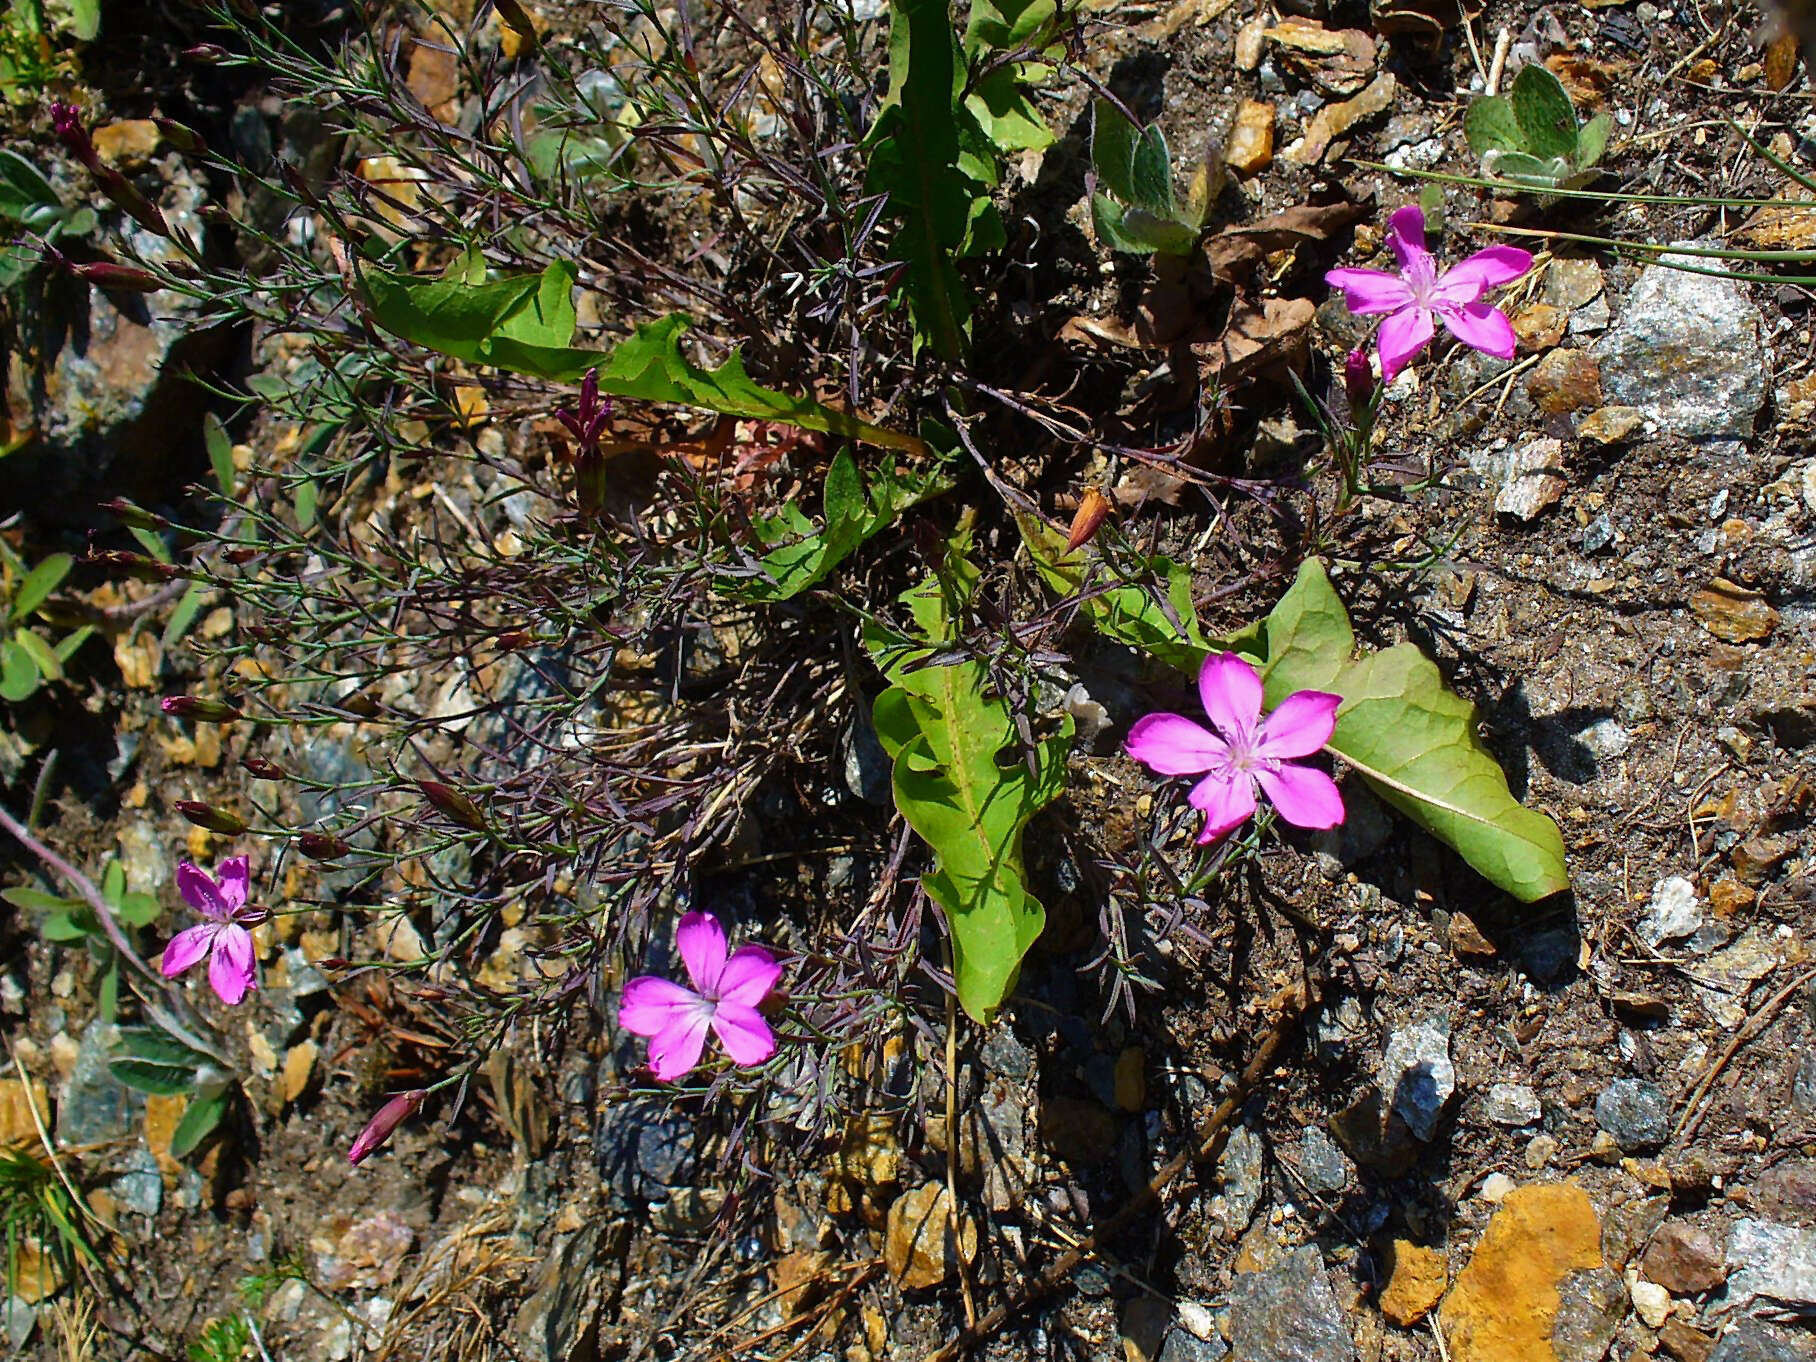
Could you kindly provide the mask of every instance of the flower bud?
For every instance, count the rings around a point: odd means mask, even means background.
[[[486,831],[487,826],[483,814],[470,797],[448,785],[434,781],[418,781],[416,785],[431,805],[455,822],[475,831]]]
[[[217,44],[204,42],[183,50],[180,55],[189,60],[205,64],[215,64],[230,56],[229,50]]]
[[[100,164],[98,155],[82,119],[80,110],[74,105],[65,101],[52,101],[49,107],[49,114],[54,132],[70,152],[90,171],[95,171]]]
[[[176,717],[208,722],[222,723],[237,720],[243,717],[240,711],[226,702],[187,695],[165,696],[160,702],[163,712]]]
[[[1069,530],[1066,547],[1068,553],[1076,550],[1092,538],[1111,509],[1111,502],[1098,488],[1088,488],[1081,499]]]
[[[120,570],[140,580],[164,582],[191,575],[174,564],[160,562],[147,556],[124,551],[113,550],[88,553],[83,561]]]
[[[166,238],[171,236],[170,229],[159,208],[147,198],[118,171],[104,165],[90,166],[98,186],[107,197],[148,231]]]
[[[398,1126],[415,1114],[427,1097],[427,1090],[414,1090],[394,1097],[381,1106],[348,1149],[348,1162],[356,1166],[384,1143]]]
[[[65,258],[59,264],[65,272],[94,286],[117,292],[154,293],[166,287],[165,282],[151,272],[140,267],[109,261],[75,262]]]
[[[248,755],[241,758],[241,766],[255,778],[266,780],[286,779],[288,774],[284,768],[269,759],[255,755]]]
[[[182,124],[166,118],[154,116],[153,121],[158,128],[165,142],[179,152],[194,155],[206,155],[208,148],[206,142],[201,136]]]
[[[128,526],[152,532],[162,531],[171,525],[167,518],[149,511],[124,497],[115,497],[101,503],[102,507],[110,511]]]
[[[1366,351],[1358,348],[1350,352],[1346,360],[1344,372],[1345,392],[1352,410],[1357,410],[1367,405],[1373,397],[1375,389],[1375,377],[1372,365]]]
[[[188,822],[212,832],[232,836],[246,833],[249,825],[237,816],[200,801],[175,801],[174,807]]]
[[[346,856],[352,849],[349,843],[342,838],[318,832],[303,832],[297,838],[297,849],[305,856],[313,860],[323,861],[336,859]]]

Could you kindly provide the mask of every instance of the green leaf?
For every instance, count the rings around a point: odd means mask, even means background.
[[[1464,118],[1464,131],[1470,149],[1479,157],[1491,152],[1519,152],[1525,150],[1525,139],[1508,97],[1497,95],[1478,98],[1470,103]]]
[[[23,701],[36,691],[41,681],[40,673],[30,654],[11,639],[0,640],[0,699],[15,703]]]
[[[172,1158],[185,1158],[199,1146],[206,1137],[216,1129],[226,1114],[230,1103],[230,1090],[217,1093],[197,1096],[189,1102],[171,1137],[169,1151]]]
[[[115,1047],[116,1057],[193,1071],[199,1066],[213,1062],[209,1058],[159,1029],[144,1026],[120,1027]]]
[[[141,526],[130,526],[129,531],[152,558],[158,562],[167,563],[173,561],[169,546],[159,534]]]
[[[1576,154],[1578,142],[1578,122],[1571,100],[1556,75],[1538,63],[1529,63],[1518,71],[1508,94],[1522,137],[1521,149],[1540,158],[1571,158]]]
[[[56,28],[69,34],[78,40],[86,42],[94,40],[98,33],[101,20],[100,0],[55,0],[48,8]]]
[[[68,911],[59,911],[48,914],[39,926],[39,934],[47,941],[59,944],[67,944],[83,940],[102,933],[103,929],[91,910],[84,906]]]
[[[1586,170],[1597,163],[1605,151],[1613,126],[1612,116],[1606,112],[1590,119],[1579,131],[1576,150],[1573,159],[1578,170]]]
[[[1518,152],[1505,153],[1492,153],[1484,159],[1484,172],[1490,175],[1538,188],[1556,188],[1570,178],[1572,171],[1570,164],[1561,158],[1541,158]]]
[[[21,581],[14,595],[9,614],[12,623],[22,622],[38,609],[63,580],[71,569],[74,560],[69,554],[59,553],[50,556],[38,563]]]
[[[65,911],[79,907],[78,901],[23,887],[14,887],[0,891],[0,898],[20,909],[37,912]]]
[[[1267,704],[1276,706],[1291,692],[1307,689],[1335,692],[1344,698],[1329,749],[1355,768],[1381,797],[1451,847],[1488,880],[1523,901],[1532,902],[1569,888],[1561,835],[1553,820],[1514,801],[1502,770],[1478,737],[1475,707],[1446,688],[1437,667],[1412,644],[1403,643],[1360,659],[1354,657],[1354,638],[1348,616],[1318,559],[1303,563],[1294,584],[1265,620],[1263,668]]]
[[[164,1065],[134,1058],[117,1058],[109,1062],[109,1071],[116,1080],[125,1086],[155,1096],[172,1096],[192,1092],[195,1082],[194,1068]]]
[[[849,450],[841,450],[829,467],[823,491],[824,525],[817,530],[793,504],[780,515],[755,522],[754,530],[763,543],[779,545],[759,561],[774,582],[754,581],[740,585],[738,593],[756,601],[787,601],[817,583],[864,542],[889,526],[909,507],[951,488],[954,479],[938,466],[916,475],[897,470],[891,456],[865,480],[859,473]]]
[[[63,675],[61,663],[55,651],[47,641],[32,629],[20,628],[14,632],[13,641],[29,655],[41,677],[49,681],[61,680]]]
[[[117,906],[126,891],[127,884],[123,863],[117,859],[110,859],[104,866],[100,890],[103,900],[111,907]]]
[[[1101,181],[1125,208],[1139,209],[1159,218],[1172,218],[1176,212],[1170,156],[1163,133],[1157,125],[1138,130],[1116,106],[1101,98],[1095,102],[1092,148],[1093,165]]]
[[[989,146],[962,100],[964,68],[948,0],[891,0],[889,89],[867,140],[866,192],[887,194],[888,211],[899,224],[891,247],[904,262],[904,290],[914,328],[914,351],[929,347],[945,359],[957,359],[969,338],[971,300],[953,261],[971,245],[972,228],[988,198],[987,174],[980,178],[978,159],[966,170],[961,129],[970,129]]]
[[[1153,253],[1183,256],[1190,254],[1200,235],[1200,230],[1175,217],[1161,217],[1140,209],[1130,209],[1124,214],[1122,225],[1125,234],[1132,239],[1145,243],[1146,249]]]
[[[972,0],[964,40],[966,55],[973,60],[987,48],[1001,52],[1015,50],[1025,45],[1055,16],[1058,0]]]
[[[977,83],[966,99],[966,106],[994,146],[1005,153],[1026,150],[1042,150],[1054,143],[1054,133],[1022,87],[1036,82],[1049,68],[1031,63],[1016,63],[992,71]]]
[[[1081,609],[1100,634],[1149,655],[1187,674],[1195,675],[1214,645],[1203,632],[1195,616],[1189,569],[1162,556],[1145,561],[1146,572],[1165,584],[1163,592],[1141,582],[1123,581],[1102,590],[1093,589],[1081,597]],[[1016,516],[1020,532],[1039,573],[1051,589],[1066,598],[1082,593],[1093,578],[1084,549],[1066,552],[1066,535],[1040,518],[1025,513]]]
[[[198,614],[207,590],[202,583],[197,582],[190,585],[168,618],[160,640],[163,651],[168,652],[183,638],[191,627]]]
[[[313,529],[316,523],[319,491],[317,483],[312,479],[305,479],[297,486],[294,504],[294,510],[299,532],[307,534]]]
[[[1044,926],[1044,910],[1026,885],[1020,850],[1027,821],[1062,792],[1070,721],[1035,747],[1033,774],[1023,759],[1016,719],[1004,701],[990,695],[990,676],[978,661],[925,665],[958,636],[958,615],[977,586],[977,570],[963,558],[963,536],[956,537],[941,570],[905,595],[920,634],[913,641],[874,624],[865,628],[865,646],[893,684],[874,703],[873,718],[880,742],[892,760],[892,785],[897,808],[935,854],[936,868],[922,879],[924,888],[943,910],[952,933],[958,1001],[971,1018],[986,1024],[1014,986],[1021,961]]]
[[[27,210],[35,206],[48,206],[61,212],[64,206],[52,185],[31,161],[13,150],[0,148],[0,215],[22,222]]]
[[[919,440],[869,424],[810,400],[786,396],[751,381],[736,350],[717,370],[700,369],[681,353],[681,339],[691,323],[681,313],[638,327],[634,335],[609,352],[578,349],[551,341],[572,312],[559,304],[562,273],[553,267],[541,274],[474,285],[395,274],[375,268],[362,268],[359,283],[376,324],[406,340],[471,363],[490,365],[557,383],[577,383],[596,368],[600,391],[622,397],[691,406],[727,415],[776,421],[890,447],[919,450]]]
[[[161,906],[155,895],[136,891],[123,894],[115,907],[116,917],[125,925],[136,928],[146,926],[157,920],[161,912]]]
[[[237,480],[232,451],[232,444],[224,425],[216,415],[207,412],[203,421],[205,443],[212,470],[222,494],[230,498],[234,495]]]

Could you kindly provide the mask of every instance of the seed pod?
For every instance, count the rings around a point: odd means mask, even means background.
[[[483,814],[473,800],[463,793],[444,783],[435,781],[417,781],[418,788],[431,805],[455,822],[475,831],[486,831],[487,827]]]

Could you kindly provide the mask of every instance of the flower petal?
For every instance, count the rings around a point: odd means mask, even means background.
[[[1327,829],[1344,822],[1345,810],[1336,782],[1327,774],[1313,767],[1284,762],[1277,770],[1257,769],[1256,777],[1272,805],[1286,821],[1302,828]]]
[[[1416,203],[1404,206],[1393,213],[1389,219],[1390,228],[1388,243],[1404,273],[1413,273],[1422,267],[1432,269],[1431,256],[1426,244],[1426,229],[1422,209]]]
[[[730,1057],[736,1064],[747,1067],[763,1063],[775,1053],[776,1043],[773,1033],[764,1018],[753,1008],[734,1002],[721,1002],[713,1015],[711,1024]]]
[[[626,983],[621,999],[618,1017],[620,1026],[634,1034],[646,1037],[655,1036],[673,1023],[678,1015],[702,1009],[704,1001],[699,995],[675,982],[655,976],[641,976]]]
[[[1328,285],[1342,290],[1347,308],[1354,315],[1372,315],[1395,312],[1413,303],[1411,290],[1399,276],[1384,271],[1362,268],[1339,268],[1328,271],[1325,278]]]
[[[177,934],[166,946],[162,955],[161,968],[166,977],[174,977],[193,966],[209,951],[214,935],[219,929],[215,923],[209,922],[191,927]]]
[[[1144,716],[1132,726],[1124,747],[1128,754],[1157,773],[1169,776],[1199,774],[1221,764],[1227,756],[1227,743],[1199,724],[1179,714],[1158,713]]]
[[[649,1049],[650,1067],[656,1078],[662,1081],[675,1081],[687,1074],[699,1064],[710,1022],[710,1014],[706,1008],[700,1007],[684,1014],[676,1014],[671,1023],[652,1037]]]
[[[1303,757],[1316,752],[1328,742],[1334,729],[1335,716],[1343,697],[1325,692],[1303,690],[1289,695],[1262,720],[1257,755],[1274,759]]]
[[[747,944],[734,951],[725,964],[720,974],[718,999],[722,1005],[727,1003],[752,1008],[759,1006],[775,987],[783,972],[783,967],[768,949],[759,945]]]
[[[209,969],[209,982],[223,1002],[231,1006],[240,1003],[248,991],[256,987],[256,965],[254,945],[251,934],[246,928],[232,923],[219,926],[215,932]]]
[[[1262,683],[1253,665],[1236,653],[1227,652],[1208,656],[1199,675],[1200,697],[1211,723],[1231,744],[1246,748],[1259,718],[1263,697]]]
[[[725,933],[714,915],[706,912],[691,912],[683,916],[677,930],[677,943],[695,990],[706,998],[717,997],[720,974],[726,962],[727,946]]]
[[[1379,330],[1377,343],[1381,361],[1383,382],[1389,382],[1432,340],[1433,326],[1431,313],[1424,308],[1410,307],[1386,318]]]
[[[1504,359],[1513,358],[1517,344],[1517,336],[1507,318],[1496,308],[1486,303],[1476,302],[1460,308],[1442,310],[1439,314],[1447,330],[1466,345],[1489,355]]]
[[[1188,797],[1191,804],[1206,814],[1206,823],[1197,840],[1201,844],[1214,843],[1254,814],[1256,807],[1253,778],[1245,772],[1231,772],[1206,777],[1195,786]]]
[[[229,857],[220,862],[218,868],[218,893],[229,914],[243,907],[249,896],[249,858],[245,856]]]
[[[1533,262],[1532,254],[1515,246],[1490,247],[1471,255],[1448,270],[1438,279],[1429,296],[1435,304],[1461,306],[1479,300],[1486,290],[1518,279],[1531,269]]]
[[[214,878],[193,864],[186,861],[179,865],[176,878],[180,894],[192,908],[212,919],[224,920],[231,915],[231,910]]]

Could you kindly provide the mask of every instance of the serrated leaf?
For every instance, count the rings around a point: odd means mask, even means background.
[[[736,350],[717,370],[700,369],[682,354],[680,342],[691,323],[681,313],[638,327],[634,335],[608,352],[580,349],[535,339],[554,335],[562,318],[542,274],[472,286],[363,268],[360,273],[361,288],[376,324],[406,340],[471,363],[486,364],[558,383],[576,383],[597,368],[599,390],[616,396],[696,407],[727,415],[775,421],[891,447],[919,450],[918,439],[872,425],[810,400],[786,396],[751,381]],[[478,298],[456,299],[462,290]]]
[[[1022,756],[1016,719],[1002,699],[991,696],[987,670],[977,661],[924,665],[958,636],[957,616],[977,584],[977,572],[962,556],[962,543],[956,541],[940,571],[903,596],[915,618],[919,638],[908,639],[874,624],[865,629],[865,646],[893,684],[876,701],[872,716],[879,740],[892,761],[892,788],[898,810],[933,851],[937,862],[922,884],[945,913],[953,939],[955,984],[959,1003],[974,1020],[987,1024],[1014,986],[1021,961],[1044,926],[1044,909],[1027,887],[1021,857],[1022,836],[1031,817],[1061,793],[1070,723],[1035,747],[1032,774]]]
[[[1574,108],[1558,77],[1542,65],[1530,63],[1517,72],[1509,92],[1509,97],[1522,137],[1520,149],[1542,159],[1574,157],[1577,149],[1578,125]]]
[[[1480,158],[1490,152],[1516,152],[1525,150],[1525,141],[1511,103],[1505,95],[1479,97],[1470,103],[1464,118],[1464,131],[1469,148]]]
[[[217,416],[208,412],[203,419],[204,439],[212,471],[223,495],[229,497],[234,495],[237,477],[234,465],[231,440],[223,424]]]
[[[1097,590],[1085,549],[1067,551],[1065,534],[1037,517],[1020,513],[1016,519],[1024,542],[1043,580],[1061,596],[1081,595],[1081,609],[1100,634],[1151,656],[1183,672],[1195,675],[1205,656],[1215,648],[1195,618],[1189,569],[1161,556],[1146,560],[1146,572],[1164,587],[1126,581]]]
[[[74,560],[69,554],[60,553],[49,556],[41,561],[23,578],[14,594],[8,618],[14,623],[22,622],[35,612],[61,583],[71,569]]]
[[[230,1092],[198,1095],[189,1102],[170,1139],[169,1150],[171,1157],[179,1159],[187,1157],[218,1127],[228,1110],[230,1102]]]
[[[1458,852],[1479,874],[1522,901],[1533,902],[1569,888],[1561,833],[1549,817],[1520,805],[1508,790],[1505,774],[1478,737],[1475,707],[1446,688],[1437,667],[1412,644],[1404,643],[1358,659],[1348,615],[1318,559],[1304,562],[1294,583],[1264,622],[1262,667],[1267,704],[1276,705],[1295,690],[1330,690],[1344,697],[1329,748],[1361,774],[1382,798]]]
[[[40,673],[30,654],[9,638],[0,641],[0,699],[15,703],[23,701],[36,691],[41,681]]]
[[[773,581],[751,581],[738,586],[738,594],[759,601],[785,601],[816,584],[864,542],[889,526],[908,508],[953,486],[951,475],[936,467],[917,474],[897,470],[892,456],[866,478],[860,475],[850,450],[841,450],[829,467],[823,489],[824,524],[816,528],[792,503],[778,516],[757,521],[753,527],[760,541],[777,546],[759,561]]]

